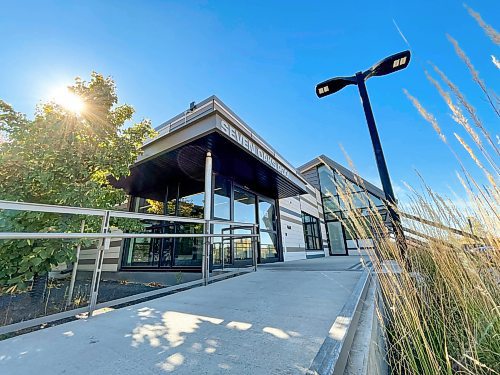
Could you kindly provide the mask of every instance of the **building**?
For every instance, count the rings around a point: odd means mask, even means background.
[[[370,194],[374,202],[382,207],[383,192],[379,189],[325,156],[321,156],[297,169],[291,165],[270,145],[258,135],[217,97],[211,96],[156,128],[158,135],[144,144],[144,152],[133,166],[129,177],[112,183],[116,186],[122,188],[130,195],[129,211],[202,218],[208,214],[205,206],[208,197],[209,216],[214,220],[259,223],[260,244],[258,251],[258,263],[266,263],[347,254],[350,249],[373,246],[371,239],[357,239],[346,236],[346,229],[337,219],[347,207],[341,207],[332,181],[343,179],[345,183],[364,185],[366,189],[358,188],[359,194]],[[108,259],[104,260],[104,271],[123,271],[140,270],[144,271],[173,270],[199,271],[201,266],[202,242],[194,238],[170,239],[126,239],[122,242],[116,241]],[[211,267],[218,268],[221,264],[239,266],[251,262],[248,242],[221,238],[214,240],[211,251]],[[199,225],[175,225],[158,222],[149,224],[148,230],[157,233],[202,233]],[[242,230],[221,223],[213,225],[213,233],[241,233]]]
[[[389,220],[384,203],[385,195],[382,190],[326,156],[322,155],[299,167],[298,170],[302,175],[319,192],[324,214],[324,219],[329,245],[329,255],[346,255],[349,251],[374,247],[373,238],[355,238],[354,229],[349,224],[349,218],[346,211],[355,211],[356,215],[367,219],[371,212],[378,211],[389,227]],[[338,190],[342,189],[343,197]]]

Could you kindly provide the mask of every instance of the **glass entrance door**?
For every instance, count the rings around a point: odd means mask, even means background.
[[[275,262],[280,260],[277,210],[275,201],[269,198],[261,197],[254,193],[236,185],[231,181],[221,176],[216,175],[214,179],[213,204],[212,217],[217,220],[254,224],[259,224],[260,245],[257,256],[259,263]],[[253,261],[253,250],[251,237],[245,238],[215,237],[212,243],[211,267],[217,268],[233,266],[237,267],[251,265]],[[251,228],[220,223],[212,225],[212,234],[252,234]]]
[[[327,229],[330,246],[330,255],[347,255],[346,248],[346,244],[343,230],[341,222],[337,221],[328,221],[327,224]]]
[[[231,248],[231,237],[213,237],[212,242],[212,251],[211,262],[213,267],[217,268],[227,267],[233,264],[233,260]],[[231,234],[231,229],[229,225],[221,224],[212,224],[212,234]]]
[[[234,187],[234,201],[233,205],[234,211],[234,221],[237,222],[253,224],[256,223],[257,212],[257,208],[256,204],[257,200],[256,195],[239,187]],[[243,266],[252,264],[252,248],[251,237],[247,238],[233,238],[231,242],[232,242],[234,261],[234,266]],[[238,228],[237,226],[232,228],[232,234],[251,234],[251,230],[246,228]]]
[[[278,228],[277,221],[276,206],[274,201],[259,197],[258,213],[259,221],[260,240],[259,263],[265,263],[280,261],[278,242]]]

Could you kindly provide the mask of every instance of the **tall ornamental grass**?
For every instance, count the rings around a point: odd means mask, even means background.
[[[408,248],[403,256],[387,225],[395,224],[383,213],[375,209],[362,212],[354,210],[346,212],[347,218],[337,218],[344,221],[351,235],[358,238],[374,238],[376,247],[371,256],[383,302],[378,308],[387,338],[387,359],[394,374],[500,374],[500,247],[499,194],[498,136],[490,134],[473,105],[437,65],[430,64],[430,72],[425,72],[430,83],[442,98],[456,125],[452,143],[442,130],[435,116],[427,111],[417,98],[405,90],[407,96],[425,120],[430,123],[440,138],[457,158],[457,176],[464,190],[463,198],[451,200],[435,193],[425,182],[418,191],[408,186],[410,202],[399,208]],[[498,129],[499,98],[486,84],[456,40],[448,36],[449,41],[482,93],[497,122],[488,127]],[[469,12],[496,45],[500,45],[500,35],[484,22],[479,14],[468,8]],[[351,190],[344,184],[338,187],[346,207],[353,206]],[[467,168],[459,154],[472,158],[474,168]],[[457,152],[462,147],[466,152]]]

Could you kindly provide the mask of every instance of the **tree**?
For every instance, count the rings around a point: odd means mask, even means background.
[[[119,105],[113,80],[93,71],[89,83],[77,77],[74,84],[67,89],[83,102],[83,110],[79,115],[52,101],[37,107],[34,119],[30,120],[23,114],[17,112],[8,104],[0,99],[0,131],[4,139],[0,144],[0,199],[27,202],[108,209],[124,202],[126,198],[124,191],[115,188],[109,184],[109,177],[117,179],[129,175],[129,168],[141,153],[141,147],[146,138],[155,135],[149,121],[145,120],[125,128],[126,123],[131,121],[134,110],[129,104]],[[47,240],[19,241],[0,241],[0,286],[14,286],[22,289],[33,276],[47,273],[54,265],[72,260],[74,242]],[[5,211],[0,215],[0,231],[46,232],[51,231],[78,231],[81,219],[72,215],[9,212]],[[98,230],[98,222],[90,220],[89,225]]]

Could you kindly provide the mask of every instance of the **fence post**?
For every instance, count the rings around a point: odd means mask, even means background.
[[[91,290],[89,309],[89,317],[91,317],[95,309],[97,302],[98,293],[100,280],[101,276],[104,254],[108,252],[110,246],[111,238],[102,238],[99,242],[99,244],[96,255],[95,267],[94,269]],[[109,231],[110,211],[106,211],[103,219],[102,224],[101,233],[105,234],[110,232]]]
[[[221,252],[220,250],[221,256],[222,271],[224,271],[225,265],[225,259],[224,242],[224,237],[221,237],[220,240]],[[221,234],[223,234],[223,231],[221,231]]]
[[[211,249],[212,237],[208,236],[205,243],[206,249],[206,282],[205,286],[209,284],[210,270],[210,257]],[[208,229],[207,234],[211,234],[211,227],[209,219],[207,222],[207,227]]]
[[[258,244],[260,237],[252,237],[253,251],[253,258],[254,270],[256,273],[257,269],[257,262],[258,256],[257,258]],[[256,228],[257,228],[256,225],[253,225],[252,234],[254,235],[258,234]]]
[[[66,305],[66,307],[70,306],[72,301],[73,294],[75,281],[76,281],[77,271],[79,260],[81,248],[80,242],[77,246],[76,253],[76,259],[73,265],[72,275],[71,278]],[[85,221],[86,220],[82,220],[81,225],[81,229],[80,233],[84,233]]]
[[[210,220],[205,220],[204,228],[204,232],[205,236],[203,240],[203,244],[202,267],[202,277],[204,286],[208,285],[209,280],[210,266],[210,253],[211,239],[208,235],[210,234]]]
[[[202,277],[203,285],[206,285],[205,280],[206,282],[206,237],[203,237],[202,259],[202,265],[201,269],[202,273]],[[206,236],[207,232],[207,223],[205,220],[205,223],[203,225],[203,232]]]

